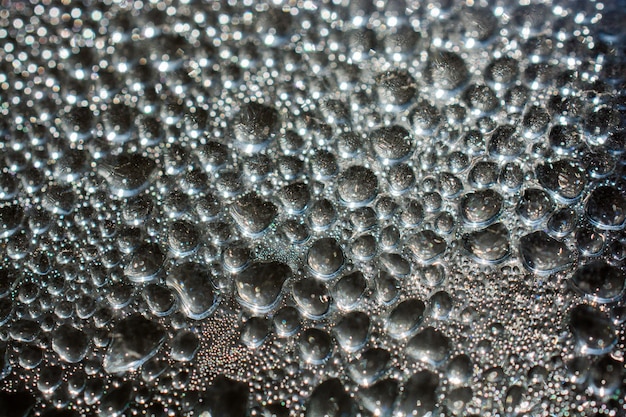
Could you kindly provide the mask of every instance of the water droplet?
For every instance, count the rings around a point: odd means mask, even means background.
[[[334,328],[334,334],[337,341],[342,348],[348,352],[353,352],[358,350],[363,347],[369,334],[370,320],[367,314],[357,311],[344,314],[337,322]]]
[[[229,151],[226,145],[223,144],[216,141],[207,141],[207,143],[197,149],[198,158],[204,169],[208,172],[215,172],[222,168],[229,160]]]
[[[58,389],[63,381],[63,370],[60,366],[50,365],[45,365],[39,372],[39,379],[37,382],[37,389],[44,394],[51,394],[57,389]]]
[[[542,186],[551,192],[560,200],[565,203],[571,203],[580,197],[586,185],[586,178],[585,171],[578,164],[573,161],[565,160],[560,160],[553,162],[540,165],[536,168],[537,178]]]
[[[308,278],[294,283],[293,288],[293,297],[302,314],[312,319],[316,320],[321,318],[328,312],[331,300],[326,287],[324,283],[316,279]]]
[[[146,282],[152,280],[161,269],[165,260],[165,256],[157,244],[149,243],[145,243],[136,248],[130,256],[124,272],[129,279],[134,282]]]
[[[369,169],[362,166],[351,166],[340,174],[337,180],[337,191],[340,202],[350,207],[361,207],[370,203],[378,195],[378,177]]]
[[[419,261],[428,263],[433,261],[444,253],[447,247],[446,240],[431,230],[423,230],[410,237],[407,242],[407,247]]]
[[[495,131],[492,133],[487,145],[487,150],[490,156],[496,159],[507,160],[515,159],[520,156],[524,149],[524,142],[516,133],[516,127],[509,125],[503,125],[497,127]]]
[[[64,111],[61,116],[61,126],[65,132],[72,141],[79,141],[88,139],[92,136],[93,120],[94,118],[92,112],[86,107],[73,107]]]
[[[527,138],[535,138],[544,133],[550,122],[550,115],[544,108],[535,105],[528,108],[524,114],[523,122],[522,122],[524,129],[524,136]]]
[[[385,417],[390,417],[393,413],[394,407],[399,391],[398,382],[393,379],[384,379],[368,387],[361,387],[357,392],[357,396],[365,409],[369,411],[374,415]]]
[[[498,21],[491,10],[487,8],[477,7],[465,7],[460,13],[460,18],[465,37],[476,40],[480,42],[485,42],[494,34],[498,25]]]
[[[626,278],[621,270],[615,267],[601,261],[595,261],[579,267],[571,277],[570,282],[574,288],[590,300],[597,303],[611,303],[619,300],[623,295],[626,285]]]
[[[618,230],[623,228],[626,223],[626,198],[623,193],[614,187],[608,186],[600,186],[592,191],[585,205],[585,213],[590,222],[596,227],[603,230]]]
[[[43,352],[41,348],[35,346],[27,345],[24,346],[19,354],[18,362],[21,367],[25,369],[34,369],[42,363],[43,359]],[[4,365],[3,370],[4,372]]]
[[[313,244],[309,249],[307,256],[307,264],[313,273],[323,278],[329,278],[334,276],[340,270],[344,263],[344,254],[342,248],[334,238],[322,238],[313,243]]]
[[[332,292],[333,298],[340,309],[345,310],[351,310],[356,307],[364,295],[367,287],[367,283],[363,274],[359,271],[355,271],[340,278],[335,285]]]
[[[566,155],[571,154],[581,145],[581,135],[576,127],[569,125],[556,125],[551,128],[549,134],[549,141],[550,145],[555,152]]]
[[[381,265],[385,270],[394,275],[400,277],[405,277],[409,275],[411,271],[411,267],[410,262],[401,255],[397,253],[384,253],[380,255],[379,260]]]
[[[438,320],[446,320],[449,316],[452,311],[453,305],[453,300],[451,296],[445,291],[438,291],[431,295],[429,302],[429,309],[430,315],[434,318]]]
[[[408,72],[400,70],[391,70],[382,73],[376,76],[376,82],[379,99],[384,103],[401,106],[407,104],[417,93],[417,84],[415,80]]]
[[[419,415],[427,415],[434,412],[437,401],[437,396],[436,391],[439,385],[439,377],[434,373],[428,370],[424,370],[416,373],[409,378],[405,385],[396,409],[396,414],[403,417]]]
[[[432,327],[427,327],[419,333],[412,337],[408,342],[406,346],[406,352],[411,358],[425,362],[434,366],[438,365],[446,359],[450,353],[450,341],[444,334]]]
[[[358,237],[352,242],[351,247],[351,252],[354,257],[358,259],[365,260],[371,259],[375,256],[377,249],[377,245],[375,237],[370,234],[365,234]]]
[[[202,395],[202,402],[195,407],[195,412],[200,416],[206,416],[243,417],[249,414],[249,400],[248,402],[249,390],[247,384],[229,378],[222,375],[219,375]]]
[[[550,217],[547,223],[547,227],[550,233],[557,237],[563,237],[571,233],[576,227],[578,219],[578,215],[572,208],[565,207],[554,212]]]
[[[509,241],[509,230],[501,223],[495,223],[484,229],[467,234],[463,236],[463,248],[477,261],[483,263],[497,263],[501,262],[507,258],[510,252]]]
[[[352,379],[360,385],[365,386],[369,386],[383,376],[388,367],[391,357],[390,353],[386,350],[381,348],[372,348],[364,351],[356,358],[351,361],[348,366],[348,372]]]
[[[623,378],[623,368],[622,363],[614,359],[610,356],[603,356],[600,360],[595,363],[591,368],[589,376],[590,387],[598,396],[604,400],[612,396],[621,386]]]
[[[310,159],[311,171],[316,179],[323,180],[327,180],[335,176],[338,172],[338,166],[337,161],[335,155],[327,151],[317,151]]]
[[[185,256],[194,252],[199,245],[200,235],[195,226],[191,223],[186,221],[179,220],[171,223],[168,229],[168,246],[177,256]]]
[[[450,360],[446,369],[446,372],[448,381],[455,385],[462,385],[468,382],[473,375],[473,366],[471,358],[465,354],[460,354],[451,359]]]
[[[52,348],[59,356],[64,361],[70,363],[75,363],[79,362],[87,355],[89,346],[89,341],[86,335],[82,331],[67,324],[64,324],[55,330],[52,340]]]
[[[446,51],[436,51],[429,54],[427,71],[427,75],[435,87],[447,90],[453,90],[459,87],[466,82],[468,75],[466,64],[460,56],[455,53]]]
[[[489,87],[485,85],[472,84],[466,88],[463,94],[464,101],[465,101],[469,108],[479,114],[489,113],[495,110],[499,105],[499,101],[494,91]]]
[[[267,338],[269,334],[269,323],[265,318],[259,317],[252,317],[246,321],[242,327],[241,334],[241,342],[250,349],[255,349],[261,346]]]
[[[601,355],[610,352],[617,341],[614,327],[608,317],[593,307],[587,305],[581,304],[572,309],[569,316],[569,323],[571,330],[575,337],[579,348],[582,354]]]
[[[376,295],[379,301],[380,302],[387,305],[393,304],[398,298],[400,294],[400,284],[392,275],[382,269],[375,278],[375,287]]]
[[[424,208],[421,203],[414,199],[406,199],[403,203],[400,213],[400,220],[402,224],[408,228],[417,227],[423,222],[424,218]]]
[[[292,274],[291,268],[285,264],[278,262],[268,262],[266,263],[254,263],[235,276],[235,285],[240,302],[244,306],[258,312],[266,312],[274,308],[280,299],[281,290],[285,281],[291,278]]]
[[[277,311],[273,318],[273,322],[276,333],[281,337],[285,337],[290,336],[296,333],[300,326],[300,316],[297,309],[290,306],[286,306]]]
[[[103,366],[106,371],[113,374],[123,373],[138,368],[149,359],[155,355],[165,340],[165,331],[160,325],[137,314],[134,314],[117,322],[111,331],[111,342],[104,357]]]
[[[18,205],[5,205],[0,208],[0,237],[5,238],[10,236],[14,234],[19,229],[23,219],[24,215],[24,211],[22,207]]]
[[[62,215],[68,215],[74,210],[75,206],[76,196],[71,186],[58,185],[54,184],[52,185],[48,186],[42,199],[42,206],[44,208],[52,213]]]
[[[123,154],[102,161],[97,168],[99,174],[103,176],[109,185],[111,193],[121,197],[129,197],[137,195],[148,187],[151,179],[156,169],[156,163],[153,159],[137,154]]]
[[[420,299],[410,299],[400,302],[391,312],[386,321],[386,331],[393,337],[399,339],[411,336],[416,331],[423,320],[425,309],[425,305]]]
[[[329,357],[332,350],[332,344],[330,335],[321,329],[311,328],[303,332],[298,343],[300,353],[303,360],[307,362],[315,365],[323,363]]]
[[[518,63],[515,59],[508,57],[500,57],[502,58],[497,58],[490,62],[485,71],[485,78],[488,80],[498,84],[507,84],[515,80],[519,72]]]
[[[524,222],[530,225],[536,225],[545,219],[552,211],[554,207],[553,203],[549,195],[544,190],[533,188],[529,188],[524,191],[517,206],[517,212]]]
[[[463,220],[467,223],[473,226],[486,226],[495,221],[502,210],[503,198],[499,193],[489,189],[474,192],[466,194],[461,200],[459,207]]]
[[[116,417],[121,415],[130,405],[133,392],[133,387],[130,382],[126,382],[108,392],[102,399],[98,408],[99,415],[103,417]]]
[[[267,229],[274,220],[278,212],[276,206],[270,202],[265,201],[256,195],[252,194],[247,194],[236,201],[233,205],[231,211],[232,217],[241,229],[246,233],[255,236],[260,234]]]
[[[569,250],[565,244],[551,237],[543,231],[539,231],[523,236],[520,240],[520,254],[525,267],[538,274],[549,274],[563,270],[571,266],[575,259],[574,254]]]
[[[264,148],[273,135],[277,133],[280,123],[278,112],[274,108],[267,105],[256,102],[250,102],[242,105],[236,120],[234,131],[239,146],[246,152],[256,152]]]
[[[309,221],[313,229],[320,231],[328,229],[336,221],[337,215],[336,211],[332,203],[326,199],[315,201],[312,205],[309,212]]]
[[[185,263],[170,270],[166,279],[167,285],[175,291],[179,295],[182,311],[190,318],[196,320],[201,320],[211,315],[217,306],[219,299],[214,290],[211,273],[202,265],[195,263]]]
[[[333,378],[327,380],[316,387],[309,399],[306,411],[305,417],[338,417],[355,415],[357,412],[357,408],[353,400],[338,379]]]
[[[158,317],[162,317],[167,316],[174,312],[176,308],[176,298],[169,289],[157,284],[148,284],[143,290],[142,295],[150,311],[153,314]]]
[[[421,100],[413,107],[409,116],[409,119],[415,132],[419,135],[427,135],[433,133],[441,121],[441,115],[439,109],[429,102],[425,100]]]
[[[387,179],[391,193],[395,195],[402,194],[410,190],[414,186],[416,179],[412,168],[406,164],[399,164],[390,168],[388,174]]]
[[[308,186],[304,183],[300,182],[296,182],[282,188],[279,193],[279,196],[283,205],[287,211],[293,214],[298,214],[303,212],[308,206],[310,199],[310,192]]]

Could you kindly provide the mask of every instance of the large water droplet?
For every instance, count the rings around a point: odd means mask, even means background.
[[[347,392],[339,380],[334,378],[326,381],[317,386],[311,395],[306,410],[305,417],[338,417],[355,415],[357,411],[357,407],[352,398]]]
[[[19,228],[21,224],[22,220],[24,216],[24,212],[21,206],[17,205],[6,205],[1,207],[0,208],[0,237],[5,238],[10,236],[14,234]]]
[[[410,377],[406,383],[396,409],[396,415],[404,417],[422,415],[428,415],[434,411],[437,401],[436,391],[439,385],[439,377],[434,373],[428,370],[424,370],[418,372]]]
[[[337,306],[341,309],[346,310],[350,310],[356,307],[366,291],[367,283],[363,274],[358,270],[340,278],[335,285],[332,294]]]
[[[495,191],[489,189],[466,194],[461,200],[459,208],[464,221],[471,225],[478,226],[485,226],[493,222],[501,212],[503,201],[503,197]]]
[[[468,75],[466,64],[460,56],[455,53],[446,51],[434,51],[429,56],[427,71],[428,76],[435,87],[447,90],[453,90],[459,87],[466,82]]]
[[[603,230],[618,230],[623,228],[626,223],[626,196],[616,188],[609,186],[601,186],[592,191],[585,205],[585,213],[593,225]]]
[[[344,204],[351,207],[361,207],[366,205],[372,201],[378,193],[378,179],[375,173],[368,168],[361,166],[352,166],[341,173],[337,180],[337,191],[340,201]]]
[[[70,363],[76,363],[82,360],[87,354],[89,346],[89,339],[82,331],[67,324],[64,324],[55,330],[52,340],[52,348],[60,357],[63,361]]]
[[[397,125],[379,128],[370,133],[370,138],[374,150],[384,164],[391,164],[399,162],[405,159],[410,155],[411,149],[411,140],[409,132],[404,128]]]
[[[383,417],[388,417],[392,415],[399,390],[398,383],[395,379],[390,378],[379,381],[368,387],[361,387],[357,392],[357,396],[360,400],[363,407],[375,415]]]
[[[315,320],[321,318],[328,312],[331,299],[328,293],[326,286],[323,282],[312,278],[307,278],[293,284],[293,297],[301,311],[305,315]]]
[[[551,192],[558,198],[566,203],[574,201],[580,197],[586,184],[586,173],[577,163],[567,160],[559,160],[554,162],[540,165],[536,168],[537,178],[542,186],[543,186]]]
[[[463,236],[463,248],[477,261],[483,263],[496,263],[501,262],[507,258],[510,252],[509,241],[509,230],[501,223],[495,223],[484,229],[467,234]]]
[[[617,301],[622,297],[626,286],[626,277],[622,271],[618,268],[601,261],[595,261],[577,268],[570,281],[570,284],[587,298],[594,302],[601,303],[609,303]]]
[[[134,196],[148,187],[151,178],[156,168],[156,163],[153,159],[137,154],[121,154],[121,155],[109,158],[101,162],[98,167],[98,173],[104,177],[108,183],[112,193],[118,196],[125,197]]]
[[[165,340],[165,331],[160,325],[137,314],[134,314],[117,322],[111,331],[111,342],[104,357],[103,366],[106,371],[113,374],[123,373],[138,368],[149,359],[155,355]]]
[[[409,299],[401,302],[391,311],[386,321],[386,330],[392,337],[400,339],[410,336],[416,331],[424,319],[425,305],[420,299]]]
[[[211,315],[217,306],[219,299],[215,293],[211,274],[206,268],[199,264],[193,263],[185,263],[170,270],[166,279],[167,285],[173,289],[179,295],[182,311],[190,318],[196,320],[201,320]]]
[[[432,327],[427,327],[419,333],[412,337],[408,342],[406,346],[406,352],[411,358],[425,362],[433,366],[439,365],[449,356],[451,347],[449,339],[444,334]]]
[[[323,278],[328,278],[334,276],[340,269],[343,265],[344,261],[344,254],[342,248],[334,238],[322,238],[313,243],[313,244],[309,249],[307,256],[307,264],[313,273]]]
[[[252,193],[242,197],[235,202],[232,207],[231,212],[234,220],[243,231],[251,235],[258,235],[267,229],[277,215],[277,207],[270,202],[265,201]]]
[[[131,281],[140,283],[152,280],[155,277],[162,267],[165,260],[165,255],[163,254],[159,245],[152,243],[144,243],[133,251],[124,270],[125,274]]]
[[[283,285],[292,275],[291,268],[285,264],[278,262],[268,262],[266,263],[254,263],[235,277],[235,286],[241,303],[245,306],[259,312],[265,312],[270,310],[278,303]]]
[[[332,342],[330,336],[324,331],[316,328],[312,328],[303,332],[298,345],[300,353],[304,361],[314,364],[322,364],[329,356],[332,349]]]
[[[417,84],[412,76],[406,71],[391,70],[380,74],[376,78],[377,89],[379,97],[382,102],[388,103],[394,105],[404,105],[412,99],[417,94]]]
[[[574,254],[569,250],[565,244],[551,237],[541,230],[524,236],[520,240],[520,253],[524,265],[530,270],[539,274],[549,274],[563,270],[571,266],[575,259]]]
[[[174,360],[183,362],[186,361],[191,361],[194,357],[200,346],[200,341],[198,337],[193,331],[183,330],[176,334],[170,343],[171,349],[170,355]]]
[[[617,342],[615,329],[608,317],[598,310],[593,307],[587,305],[581,304],[572,309],[569,316],[569,323],[571,330],[575,337],[580,350],[582,354],[601,355],[610,352]]]
[[[446,240],[431,230],[423,230],[410,237],[406,244],[408,248],[419,261],[428,263],[433,261],[445,252],[447,245]]]
[[[168,316],[176,310],[176,298],[168,288],[157,284],[148,284],[143,290],[142,295],[149,309],[155,316],[160,317]]]
[[[278,113],[273,107],[256,102],[250,102],[243,104],[237,117],[234,129],[235,135],[239,146],[244,150],[248,152],[255,152],[263,148],[271,137],[276,133],[280,123]]]
[[[369,333],[370,320],[367,314],[358,311],[344,314],[342,318],[340,318],[334,328],[335,337],[340,346],[345,350],[349,352],[353,352],[360,349],[364,345]]]

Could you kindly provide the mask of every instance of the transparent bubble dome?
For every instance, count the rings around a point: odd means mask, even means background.
[[[0,23],[0,416],[337,417],[423,416],[427,417],[626,416],[626,4],[623,0],[337,1],[31,1],[1,2]]]

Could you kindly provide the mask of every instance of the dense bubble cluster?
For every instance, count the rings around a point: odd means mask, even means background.
[[[626,160],[626,4],[623,0],[471,1],[155,1],[3,1],[0,18],[0,416],[224,416],[468,416],[626,416]]]

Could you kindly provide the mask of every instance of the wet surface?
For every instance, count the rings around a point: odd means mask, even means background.
[[[626,108],[624,1],[472,2],[335,2],[211,3],[200,1],[84,2],[7,2],[0,12],[0,311],[0,412],[10,409],[11,416],[494,416],[622,416],[625,412],[626,174],[624,156]]]

